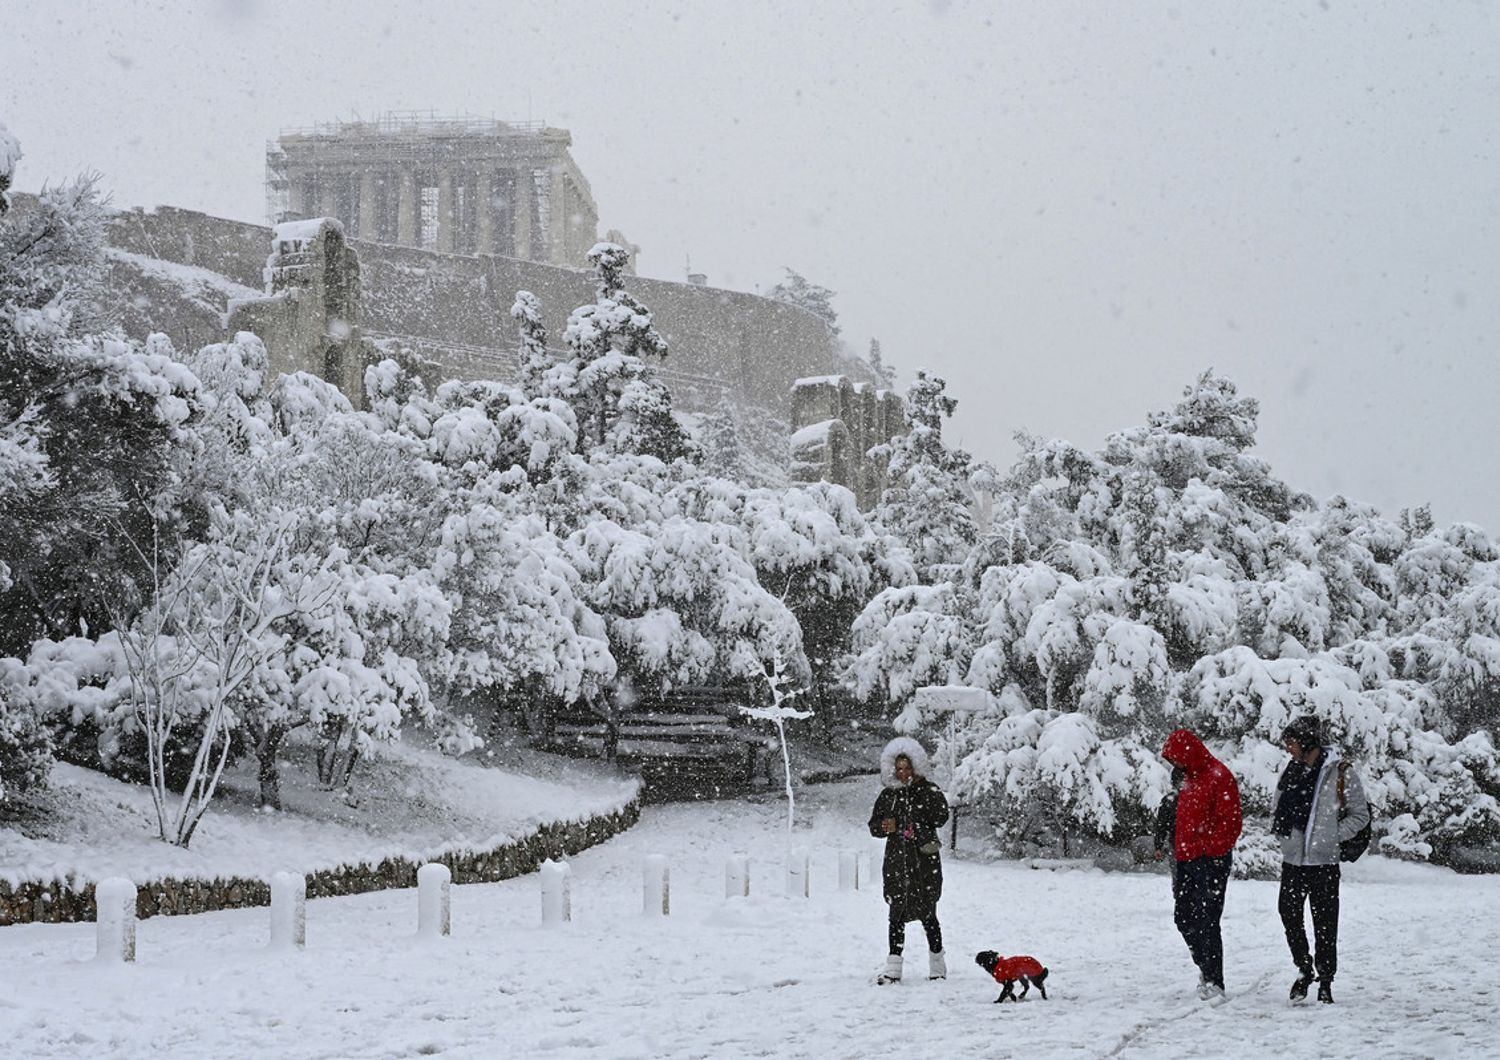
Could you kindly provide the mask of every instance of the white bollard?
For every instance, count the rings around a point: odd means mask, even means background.
[[[725,898],[748,897],[750,893],[749,859],[746,853],[734,853],[727,859],[725,869]]]
[[[304,875],[283,871],[274,872],[270,885],[271,903],[270,944],[272,948],[305,947],[306,904],[306,881]]]
[[[444,937],[451,935],[451,872],[447,866],[439,863],[429,863],[418,869],[419,909],[418,936]]]
[[[130,880],[120,877],[111,877],[99,882],[95,889],[97,940],[96,961],[135,962],[137,888]]]
[[[571,921],[571,866],[566,862],[560,862],[546,859],[541,866],[542,921],[544,925],[554,925]]]
[[[643,914],[649,916],[657,915],[668,916],[670,909],[670,890],[668,861],[665,855],[654,854],[645,856],[642,863],[643,877]]]
[[[860,881],[858,852],[842,848],[839,852],[839,891],[844,892],[859,889]]]
[[[798,848],[788,854],[786,862],[786,892],[788,897],[810,898],[810,854],[806,848]]]

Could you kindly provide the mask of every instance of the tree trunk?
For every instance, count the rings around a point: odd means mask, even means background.
[[[282,806],[279,791],[279,772],[277,764],[277,755],[286,733],[286,729],[278,725],[272,725],[258,736],[255,751],[259,766],[260,806],[282,811]]]
[[[334,785],[334,779],[337,763],[337,743],[342,731],[342,724],[326,723],[322,733],[322,739],[319,745],[316,756],[317,773],[320,786],[330,791]]]

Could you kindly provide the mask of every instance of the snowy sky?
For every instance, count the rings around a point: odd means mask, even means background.
[[[959,400],[955,436],[977,454],[1007,466],[1017,428],[1090,446],[1175,400],[1183,384],[1211,364],[1263,402],[1259,450],[1284,478],[1322,498],[1339,491],[1387,510],[1431,500],[1440,523],[1468,519],[1500,532],[1493,409],[1500,397],[1500,122],[1500,9],[1493,3],[1318,2],[932,3],[464,3],[65,0],[8,8],[0,35],[0,117],[21,140],[20,190],[96,167],[121,206],[171,204],[264,223],[263,146],[280,128],[407,108],[546,121],[573,131],[575,157],[593,185],[603,228],[618,227],[643,248],[642,273],[680,280],[687,257],[717,285],[746,290],[769,287],[787,264],[835,290],[846,336],[862,352],[873,334],[905,378],[919,366],[946,376]]]

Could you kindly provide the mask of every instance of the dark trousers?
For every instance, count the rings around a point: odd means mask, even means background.
[[[1341,871],[1339,864],[1306,866],[1283,864],[1279,891],[1278,908],[1292,957],[1299,970],[1306,974],[1315,969],[1319,979],[1331,982],[1337,971],[1337,944]],[[1316,955],[1315,965],[1309,954],[1309,947],[1304,925],[1304,910],[1310,899]]]
[[[1231,865],[1231,855],[1208,857],[1179,862],[1173,882],[1175,923],[1204,979],[1215,986],[1223,987],[1223,950],[1220,924]]]
[[[889,924],[888,928],[889,952],[894,955],[902,954],[904,948],[906,928],[906,921],[896,903],[889,905]],[[930,951],[934,953],[942,952],[942,942],[941,929],[934,906],[919,920],[925,932]]]

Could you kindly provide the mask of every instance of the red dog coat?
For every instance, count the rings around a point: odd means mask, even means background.
[[[1031,978],[1045,974],[1045,969],[1040,962],[1033,957],[1024,956],[1000,957],[993,972],[994,979],[1001,984],[1024,977]]]

